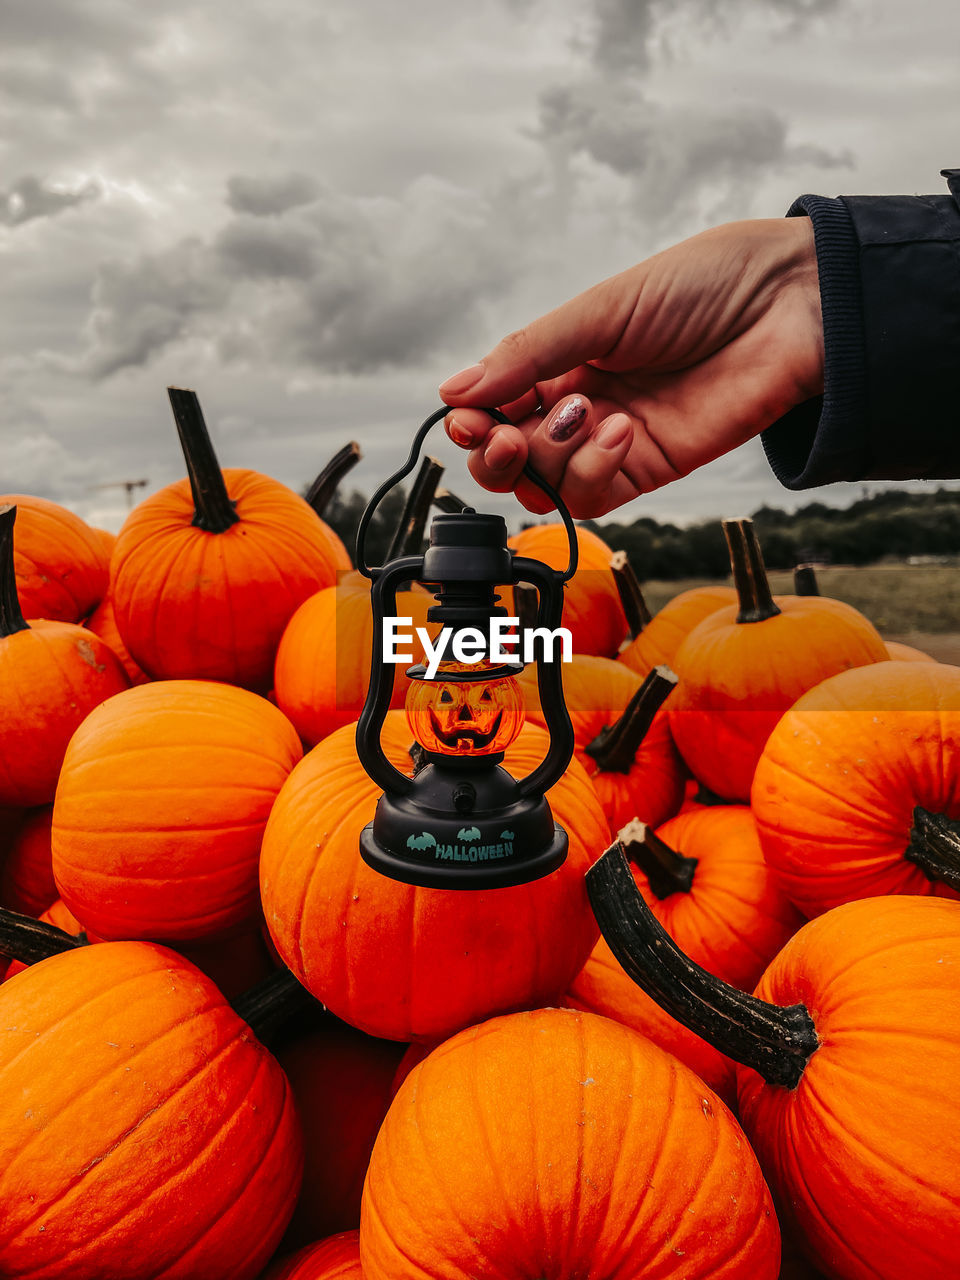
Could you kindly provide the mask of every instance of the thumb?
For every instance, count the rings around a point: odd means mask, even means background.
[[[588,362],[604,358],[617,343],[636,307],[640,283],[634,268],[598,284],[522,328],[505,336],[482,361],[448,378],[439,388],[440,399],[454,407],[511,404],[535,389],[537,384],[559,377]]]

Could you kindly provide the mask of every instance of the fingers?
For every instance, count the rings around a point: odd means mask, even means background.
[[[505,425],[494,425],[479,447],[472,449],[468,463],[470,473],[481,486],[493,492],[507,492],[514,489],[528,455],[527,440],[517,427]]]
[[[637,493],[631,486],[628,495],[623,492],[621,468],[630,450],[634,437],[634,423],[627,414],[617,413],[602,421],[595,432],[576,448],[567,462],[559,492],[574,517],[583,519],[599,516]]]
[[[619,338],[636,304],[639,283],[635,273],[627,271],[600,283],[547,314],[508,335],[482,360],[447,379],[439,388],[440,398],[452,406],[510,405],[535,393],[537,384],[560,376],[606,354]]]
[[[559,488],[568,460],[589,436],[593,418],[592,405],[583,395],[572,395],[559,402],[540,423],[534,421],[530,431],[526,432],[530,464],[553,488]],[[521,477],[517,486],[517,497],[526,508],[538,514],[545,514],[554,508],[542,491],[525,477]]]
[[[471,449],[468,467],[476,482],[493,492],[516,491],[517,499],[532,513],[547,514],[554,509],[552,502],[536,484],[522,473],[527,461],[550,486],[558,490],[574,515],[581,519],[603,514],[637,492],[620,472],[633,443],[636,424],[627,413],[615,413],[594,424],[594,410],[586,396],[572,395],[559,402],[541,423],[535,417],[518,426],[494,424],[482,411],[464,408],[451,415],[450,434],[456,442]]]

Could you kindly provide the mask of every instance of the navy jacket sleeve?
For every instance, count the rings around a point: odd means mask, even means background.
[[[825,360],[823,396],[797,406],[765,431],[761,438],[769,461],[779,480],[788,488],[803,489],[842,480],[960,477],[960,170],[946,170],[950,195],[825,198],[806,194],[794,203],[787,216],[809,216],[813,222],[824,324]]]

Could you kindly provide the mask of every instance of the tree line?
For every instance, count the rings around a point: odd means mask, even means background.
[[[887,557],[902,558],[917,555],[960,555],[960,491],[942,487],[917,493],[894,488],[874,493],[840,509],[815,500],[791,513],[769,505],[760,506],[752,515],[768,569],[788,569],[806,561],[866,565]],[[729,574],[729,557],[718,519],[682,526],[642,516],[631,522],[584,522],[616,550],[625,550],[641,579],[724,578]],[[369,535],[370,562],[379,563],[385,555],[405,500],[400,486],[388,495],[376,516]],[[362,493],[355,491],[333,498],[324,516],[345,542],[352,555],[358,521],[367,501]]]

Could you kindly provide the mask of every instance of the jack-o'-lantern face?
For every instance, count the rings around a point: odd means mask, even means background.
[[[414,682],[409,689],[405,704],[409,725],[416,739],[425,750],[448,755],[484,755],[500,752],[516,738],[524,721],[523,698],[514,678],[503,677],[491,680],[456,681],[439,679]],[[490,664],[441,663],[440,672],[478,670]]]

